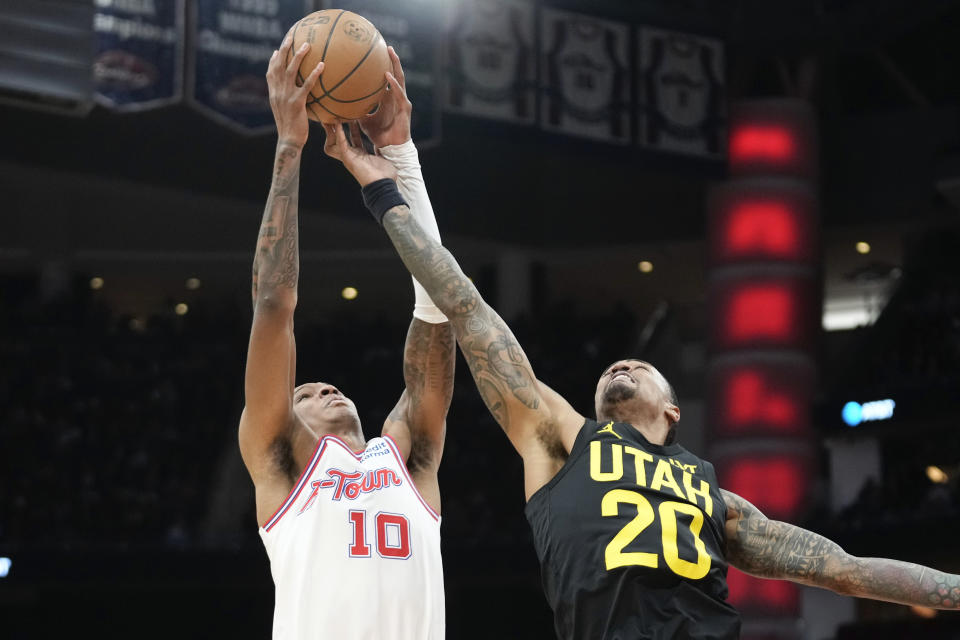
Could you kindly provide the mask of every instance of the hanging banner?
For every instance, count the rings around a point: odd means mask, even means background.
[[[535,40],[535,8],[532,3],[515,0],[459,0],[450,11],[446,32],[445,71],[447,84],[444,107],[449,111],[515,122],[532,123],[535,118],[536,58],[534,46]]]
[[[138,111],[177,102],[182,98],[184,41],[184,0],[94,0],[94,17],[95,53],[93,65],[95,100],[108,108],[119,111]]]
[[[252,134],[272,131],[275,126],[270,108],[265,74],[272,52],[279,47],[288,29],[308,12],[312,3],[302,0],[194,0],[188,52],[188,99],[191,105],[218,122],[243,133]]]
[[[324,8],[346,9],[363,16],[377,27],[387,44],[393,46],[401,61],[405,75],[407,95],[413,104],[412,121],[412,138],[420,149],[440,142],[440,50],[442,35],[442,16],[443,0],[340,0],[325,0]]]
[[[639,30],[638,68],[639,72],[639,144],[648,148],[706,157],[718,157],[723,151],[723,143],[726,133],[724,102],[725,86],[725,61],[723,44],[719,40],[642,26]]]
[[[629,65],[629,27],[625,24],[548,8],[542,10],[540,49],[541,126],[545,129],[623,144],[630,143],[631,95]]]

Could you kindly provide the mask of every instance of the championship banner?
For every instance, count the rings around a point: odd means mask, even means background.
[[[279,47],[285,34],[294,23],[308,13],[312,4],[302,0],[194,0],[188,51],[188,100],[191,105],[216,121],[240,132],[249,134],[269,132],[274,128],[265,75],[272,52]]]
[[[184,41],[184,0],[140,0],[133,2],[118,0],[94,0],[94,19],[95,53],[93,65],[95,100],[108,108],[119,111],[137,111],[179,102],[182,97]]]
[[[723,151],[726,124],[724,106],[725,82],[725,60],[723,43],[719,40],[642,26],[639,30],[638,64],[639,74],[639,144],[648,148],[706,157],[718,157]]]
[[[377,27],[387,44],[394,47],[401,61],[405,75],[407,95],[413,104],[412,121],[412,138],[420,149],[439,143],[441,130],[440,115],[440,50],[442,34],[442,10],[445,0],[324,0],[324,8],[346,9],[364,17]]]
[[[449,15],[446,33],[445,66],[445,108],[452,112],[531,124],[535,119],[536,77],[535,28],[535,6],[531,3],[518,0],[458,0]]]
[[[541,126],[545,129],[621,144],[630,143],[631,100],[629,64],[629,27],[625,24],[548,8],[542,10],[540,51]]]

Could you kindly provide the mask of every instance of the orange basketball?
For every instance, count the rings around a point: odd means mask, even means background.
[[[298,85],[304,80],[321,60],[326,64],[307,101],[308,116],[314,120],[330,123],[336,119],[353,120],[368,114],[379,104],[382,92],[386,86],[385,72],[392,68],[385,41],[378,30],[367,20],[358,14],[345,10],[330,9],[310,13],[291,27],[293,41],[288,60],[304,41],[312,46],[303,59],[299,70]]]

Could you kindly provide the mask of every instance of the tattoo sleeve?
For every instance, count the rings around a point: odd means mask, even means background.
[[[254,309],[260,304],[274,302],[283,296],[296,295],[299,270],[298,215],[298,196],[301,148],[279,141],[277,149],[272,183],[260,228],[253,266],[252,281],[252,294]]]
[[[839,545],[817,534],[784,522],[770,520],[747,501],[729,492],[723,491],[728,513],[727,558],[733,566],[758,577],[790,580],[808,585],[826,588],[845,595],[944,609],[960,609],[960,576],[946,573],[915,564],[883,558],[859,558],[846,553]],[[730,524],[731,519],[735,524],[735,530]]]
[[[410,272],[425,288],[436,305],[451,320],[458,341],[484,402],[498,422],[510,434],[509,425],[515,411],[537,411],[541,404],[537,383],[525,354],[506,324],[482,299],[478,291],[447,250],[424,232],[405,206],[393,207],[384,218],[384,226],[402,260]]]
[[[408,331],[404,351],[403,370],[406,388],[406,400],[403,414],[389,416],[394,420],[403,420],[409,425],[411,439],[411,450],[407,466],[415,471],[431,462],[440,462],[432,457],[439,455],[443,443],[445,419],[452,399],[455,363],[455,348],[452,328],[449,323],[432,324],[414,318]]]

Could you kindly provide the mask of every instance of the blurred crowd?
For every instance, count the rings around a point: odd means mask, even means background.
[[[223,458],[237,455],[236,427],[242,407],[243,371],[251,313],[249,307],[191,305],[190,313],[182,317],[170,312],[141,319],[113,314],[83,279],[54,296],[41,296],[36,277],[3,278],[0,313],[0,448],[5,454],[0,470],[0,544],[7,548],[191,547],[212,542],[202,531],[216,495]],[[462,546],[492,549],[526,543],[520,460],[481,402],[465,364],[460,357],[441,477],[445,538]],[[356,402],[367,438],[378,435],[382,422],[402,392],[402,348],[410,316],[391,318],[340,317],[323,324],[298,323],[298,381],[322,380],[334,383]],[[606,317],[583,318],[566,305],[512,323],[542,377],[586,412],[592,411],[593,386],[604,365],[628,352],[636,334],[636,320],[623,310]],[[226,481],[249,496],[239,538],[241,546],[258,545],[251,482],[235,474]]]
[[[251,482],[243,473],[221,474],[225,459],[237,458],[236,428],[243,402],[243,369],[251,312],[244,304],[194,305],[185,317],[169,312],[146,318],[122,317],[110,311],[84,279],[52,296],[42,294],[36,275],[0,279],[0,452],[0,541],[6,548],[179,547],[218,544],[202,531],[223,489],[244,493],[242,517],[225,545],[258,546]],[[445,543],[504,557],[498,550],[529,545],[530,535],[523,514],[521,462],[483,404],[460,357],[441,474]],[[864,345],[875,357],[864,368],[866,381],[877,388],[956,389],[960,384],[960,279],[923,275],[908,274],[876,327],[861,331],[877,334]],[[866,485],[856,503],[838,517],[822,512],[811,519],[816,529],[842,537],[960,514],[959,469],[948,466],[960,460],[960,432],[953,429],[918,437],[907,433],[885,439],[883,481]],[[410,316],[389,317],[338,316],[321,323],[298,322],[298,381],[332,381],[356,402],[367,437],[374,437],[402,390],[401,352]],[[639,320],[623,307],[604,315],[579,313],[571,302],[539,309],[536,316],[516,318],[510,323],[539,375],[586,415],[593,415],[593,388],[603,367],[618,358],[636,354]],[[923,473],[925,465],[944,461],[948,482],[932,484]]]

